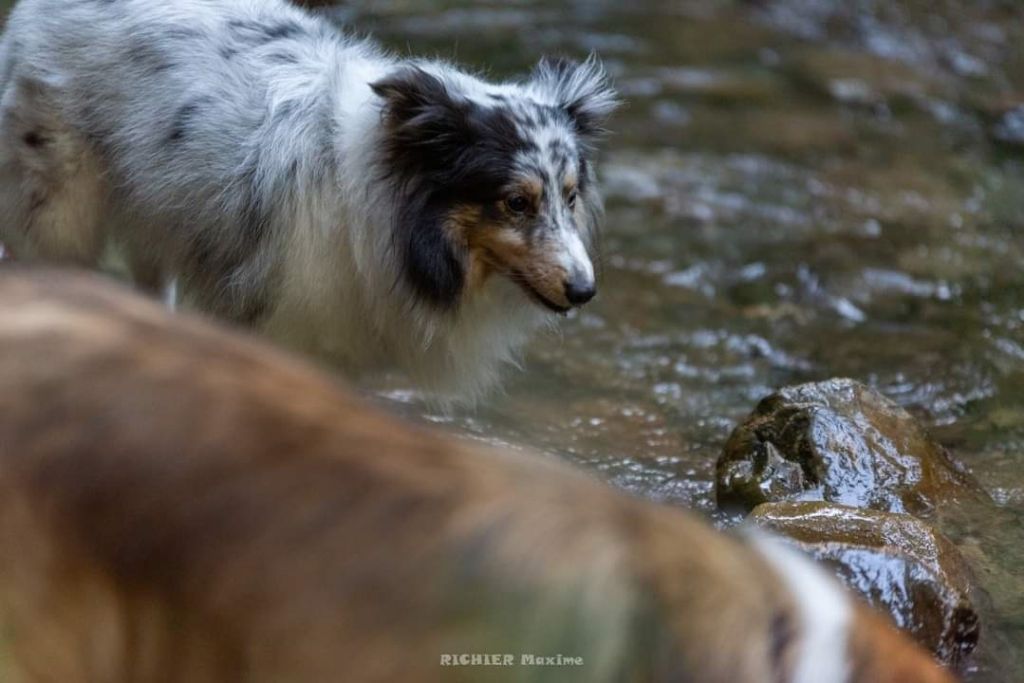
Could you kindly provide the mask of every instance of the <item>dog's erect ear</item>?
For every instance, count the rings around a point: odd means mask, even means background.
[[[512,157],[524,145],[512,117],[499,107],[486,107],[474,102],[460,91],[458,86],[415,66],[405,66],[371,85],[372,90],[383,99],[385,172],[412,181],[414,185],[440,188],[465,200],[484,202],[496,200],[495,194],[506,183]]]
[[[544,58],[535,68],[532,78],[533,83],[553,96],[557,104],[567,111],[580,134],[587,137],[597,136],[603,132],[603,123],[620,104],[602,63],[592,54],[586,61],[580,62],[562,58],[556,59]]]
[[[450,157],[473,143],[473,137],[469,123],[472,106],[469,102],[453,93],[443,80],[416,66],[406,66],[371,84],[372,91],[384,100],[384,117],[389,131],[388,144],[392,152],[392,161],[409,166],[408,171],[420,173],[432,167],[442,166],[453,161]]]

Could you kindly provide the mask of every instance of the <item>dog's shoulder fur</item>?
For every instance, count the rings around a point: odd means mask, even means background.
[[[81,0],[22,0],[15,6],[0,44],[0,204],[12,212],[0,235],[21,258],[95,266],[107,244],[116,243],[125,251],[136,282],[153,290],[176,277],[185,304],[264,331],[280,342],[327,357],[354,374],[398,367],[433,392],[472,398],[496,383],[500,372],[546,318],[531,296],[562,308],[561,283],[576,274],[594,281],[590,258],[601,210],[590,154],[591,144],[616,101],[598,63],[544,62],[527,81],[490,84],[445,62],[399,60],[365,41],[346,37],[327,21],[278,0]],[[537,213],[544,230],[514,232],[495,228],[511,221],[492,210],[516,178],[528,173],[550,199],[565,178],[577,183],[580,200],[570,227],[564,205]]]
[[[13,669],[0,675],[17,683],[285,681],[479,680],[481,668],[440,668],[442,655],[482,653],[582,657],[583,665],[557,668],[557,680],[825,683],[947,683],[947,679],[899,634],[858,610],[806,560],[777,551],[767,555],[678,511],[632,499],[549,460],[477,446],[410,425],[369,406],[295,360],[185,316],[171,317],[154,305],[87,277],[0,269],[0,550],[0,615]],[[811,655],[856,663],[869,677],[808,678],[799,664]],[[488,680],[549,680],[550,668],[488,667]],[[801,581],[815,576],[814,603],[803,603]],[[822,611],[842,616],[829,622],[806,620]],[[807,646],[828,642],[829,652],[807,653]],[[809,624],[831,629],[823,634],[808,633]],[[791,588],[784,576],[799,571]]]

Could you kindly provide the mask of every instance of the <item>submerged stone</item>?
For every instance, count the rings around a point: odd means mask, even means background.
[[[897,626],[906,631],[944,663],[957,668],[974,649],[979,637],[979,617],[971,599],[972,584],[970,571],[956,547],[928,524],[908,515],[852,508],[822,502],[765,503],[755,509],[750,518],[755,524],[782,536],[817,560],[832,568],[843,583],[877,609],[889,614]]]
[[[762,400],[751,415],[732,432],[716,465],[716,494],[719,505],[749,510],[762,503],[785,500],[822,500],[857,507],[921,515],[930,513],[937,505],[962,495],[975,497],[984,495],[961,465],[955,462],[944,448],[932,440],[916,420],[902,408],[869,387],[850,379],[836,379],[784,388]]]

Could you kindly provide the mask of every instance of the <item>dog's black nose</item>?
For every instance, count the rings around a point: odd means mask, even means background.
[[[596,293],[596,286],[594,281],[588,278],[573,278],[565,282],[565,295],[567,300],[573,305],[578,306],[586,303],[592,299]]]

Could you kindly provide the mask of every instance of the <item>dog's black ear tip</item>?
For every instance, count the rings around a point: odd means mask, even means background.
[[[398,98],[411,91],[414,86],[412,79],[412,74],[408,73],[408,67],[402,67],[398,69],[390,72],[378,79],[369,83],[369,86],[374,93],[381,98],[389,101]]]
[[[425,113],[439,114],[456,110],[456,101],[445,82],[439,77],[429,72],[418,65],[401,65],[377,80],[370,82],[369,86],[374,94],[383,100],[385,107],[394,120],[399,122],[414,119]]]
[[[369,83],[370,87],[376,93],[385,95],[407,93],[411,91],[431,90],[444,87],[442,80],[419,65],[415,64],[402,64],[395,67],[379,78]]]
[[[387,77],[386,77],[379,80],[370,82],[369,86],[375,95],[382,98],[387,98],[391,90],[392,85]]]

